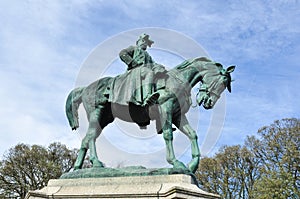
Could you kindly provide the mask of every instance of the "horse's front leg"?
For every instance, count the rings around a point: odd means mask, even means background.
[[[187,169],[185,165],[183,163],[176,159],[173,146],[173,139],[172,120],[172,116],[171,112],[172,108],[172,103],[169,103],[169,106],[167,105],[162,106],[161,119],[162,125],[163,137],[165,141],[166,145],[166,156],[167,162],[174,166],[173,167],[173,168],[186,170]]]
[[[200,152],[198,144],[196,131],[191,127],[185,115],[182,115],[180,119],[178,117],[177,122],[176,120],[174,124],[179,128],[180,132],[181,131],[186,135],[187,135],[190,140],[191,144],[192,155],[192,159],[188,165],[188,167],[191,172],[195,173],[198,168],[199,163],[200,159]]]

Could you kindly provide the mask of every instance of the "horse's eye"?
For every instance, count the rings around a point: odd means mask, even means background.
[[[223,78],[223,82],[226,86],[228,83],[228,79],[225,75]]]

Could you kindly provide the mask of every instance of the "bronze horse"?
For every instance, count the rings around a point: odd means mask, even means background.
[[[164,82],[164,86],[157,91],[160,95],[156,105],[148,107],[126,106],[110,102],[108,90],[114,78],[112,77],[105,77],[94,82],[86,87],[76,88],[70,92],[66,102],[66,112],[68,120],[72,130],[76,130],[79,126],[78,119],[78,109],[80,104],[83,103],[85,109],[88,117],[89,125],[86,135],[83,139],[77,159],[73,169],[81,169],[87,150],[90,149],[90,161],[94,167],[104,167],[103,163],[98,159],[95,143],[96,138],[100,135],[105,126],[114,121],[114,117],[125,121],[134,122],[140,125],[147,125],[150,120],[155,120],[158,133],[162,133],[166,144],[166,159],[174,168],[187,169],[193,173],[197,170],[200,159],[200,151],[198,145],[196,132],[192,128],[185,115],[191,106],[190,94],[192,89],[198,82],[202,82],[196,99],[199,106],[202,105],[206,109],[212,109],[222,93],[227,88],[231,93],[231,77],[230,73],[234,71],[235,66],[231,66],[226,69],[219,63],[214,62],[206,58],[202,57],[187,60],[167,72],[167,77]],[[188,165],[186,166],[175,157],[173,146],[173,132],[172,123],[191,140],[192,159]]]

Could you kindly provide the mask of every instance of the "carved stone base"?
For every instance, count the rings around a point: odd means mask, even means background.
[[[193,181],[192,176],[181,174],[174,175],[141,176],[121,177],[99,178],[64,179],[50,180],[48,186],[40,190],[35,191],[31,191],[26,195],[25,199],[38,199],[51,198],[55,199],[74,198],[103,198],[107,199],[116,198],[166,198],[171,199],[169,198],[212,199],[221,198],[217,195],[208,193],[198,188]]]

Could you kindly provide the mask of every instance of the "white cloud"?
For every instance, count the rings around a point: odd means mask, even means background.
[[[299,97],[298,77],[299,67],[299,21],[299,6],[297,1],[279,1],[273,2],[251,1],[233,1],[224,2],[218,1],[175,1],[141,1],[128,1],[124,3],[117,1],[75,1],[71,2],[51,1],[27,1],[23,2],[7,1],[0,1],[0,22],[2,26],[0,34],[0,65],[1,69],[0,78],[0,103],[4,106],[0,109],[1,119],[1,144],[0,153],[19,142],[34,142],[44,144],[51,140],[64,142],[75,147],[80,147],[80,135],[72,134],[68,126],[64,113],[64,102],[69,91],[73,88],[80,69],[80,65],[91,50],[100,42],[115,34],[134,28],[149,26],[169,28],[183,33],[197,40],[208,52],[213,58],[225,64],[238,64],[237,68],[233,75],[236,80],[233,84],[233,93],[227,95],[227,113],[223,133],[219,143],[242,142],[246,134],[254,131],[260,126],[282,117],[294,116],[299,117],[299,111],[296,104]],[[148,165],[166,164],[163,151],[156,160],[155,154],[145,161]],[[209,121],[205,116],[200,114],[200,124],[201,136],[205,133],[206,127],[202,124]],[[158,61],[173,65],[174,61],[159,57],[159,52],[152,52]],[[150,146],[152,142],[146,143],[135,141],[131,146],[133,151],[134,146]],[[114,162],[113,154],[107,153],[107,159]],[[273,84],[274,76],[284,75]],[[137,161],[142,156],[135,156],[131,162]],[[82,131],[86,129],[83,124]]]
[[[30,3],[26,2],[18,3],[1,1],[1,8],[6,8],[1,11],[1,20],[3,27],[0,34],[1,48],[0,46],[1,67],[0,80],[2,85],[0,91],[1,96],[0,103],[4,105],[0,112],[3,117],[0,122],[2,127],[1,132],[2,137],[0,149],[1,153],[19,142],[30,143],[34,143],[46,145],[51,142],[56,141],[66,142],[73,147],[75,143],[78,145],[78,137],[74,136],[71,140],[69,134],[70,130],[67,128],[67,122],[64,115],[64,101],[68,92],[74,84],[74,80],[80,63],[83,60],[74,55],[80,55],[86,47],[82,46],[79,50],[77,44],[67,44],[63,45],[64,49],[60,49],[61,41],[65,36],[69,21],[69,15],[65,15],[64,6],[55,1]]]
[[[299,33],[299,26],[296,27],[294,24],[299,24],[299,11],[293,8],[297,7],[297,2],[288,3],[280,2],[246,1],[229,1],[224,2],[208,1],[201,2],[195,1],[188,4],[175,7],[171,10],[176,14],[176,18],[170,22],[175,25],[178,30],[188,34],[197,39],[208,51],[215,59],[233,61],[239,59],[265,59],[271,57],[274,53],[279,52],[283,49],[291,45],[296,33]]]

